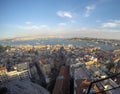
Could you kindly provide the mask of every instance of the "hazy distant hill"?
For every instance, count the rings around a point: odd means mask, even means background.
[[[29,40],[33,40],[43,38],[62,38],[62,36],[28,36],[24,37],[18,37],[10,39],[6,39],[6,40],[15,41],[20,41]]]
[[[114,39],[107,39],[95,38],[83,37],[85,38],[79,38],[75,37],[77,38],[71,38],[68,40],[75,41],[109,41],[107,40],[112,41],[120,41],[120,40]]]

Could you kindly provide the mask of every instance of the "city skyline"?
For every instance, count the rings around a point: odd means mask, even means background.
[[[6,0],[1,0],[0,3],[0,39],[12,38],[16,37],[33,36],[39,35],[42,36],[53,36],[74,37],[90,37],[103,38],[120,39],[120,12],[119,14],[120,5],[119,7],[120,1],[118,0],[56,0],[27,0],[10,0],[12,1]]]

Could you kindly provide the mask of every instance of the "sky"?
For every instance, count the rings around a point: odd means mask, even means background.
[[[0,0],[0,39],[5,39],[17,37],[32,36],[53,36],[74,37],[86,37],[103,38],[120,39],[120,11],[119,13],[120,5],[120,0]]]

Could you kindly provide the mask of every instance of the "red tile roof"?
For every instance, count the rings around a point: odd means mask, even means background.
[[[76,94],[85,94],[83,91],[83,90],[88,88],[91,82],[87,80],[79,79],[77,80],[76,81],[77,86],[76,90]]]
[[[5,70],[6,70],[6,67],[0,67],[0,71]]]
[[[56,81],[55,86],[53,92],[53,94],[68,94],[69,84],[70,77],[69,74],[69,67],[64,66],[62,67],[61,67],[59,75]]]

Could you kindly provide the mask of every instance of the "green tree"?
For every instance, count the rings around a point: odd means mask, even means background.
[[[0,52],[3,52],[7,50],[10,50],[12,48],[9,46],[5,46],[5,47],[1,45],[0,46]]]
[[[109,69],[107,70],[111,70],[111,68],[112,68],[116,65],[113,63],[110,63],[106,64],[106,67]]]

